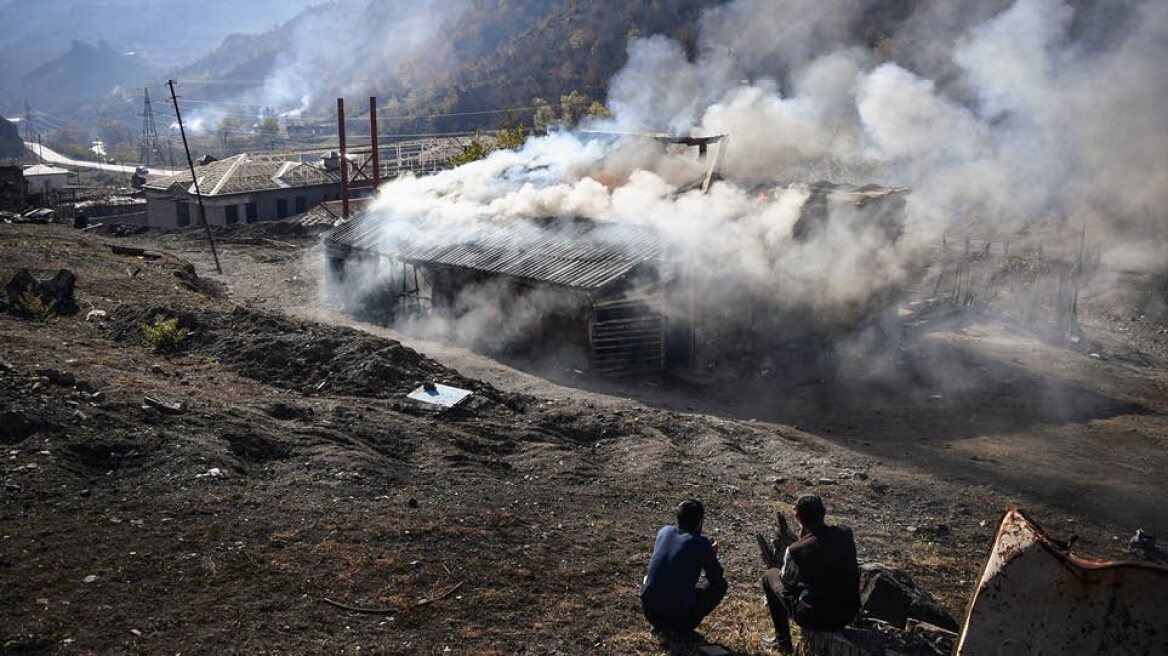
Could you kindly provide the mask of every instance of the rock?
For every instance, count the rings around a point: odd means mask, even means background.
[[[92,574],[87,576],[83,579],[84,583],[93,583],[97,581],[98,577]]]
[[[159,412],[172,415],[182,414],[187,410],[185,402],[158,394],[150,394],[144,396],[144,402],[146,406],[150,406],[154,408]]]
[[[152,374],[157,375],[166,375],[165,370],[161,364],[156,363],[151,365],[150,370]]]
[[[17,444],[34,434],[44,426],[43,422],[31,417],[23,411],[17,410],[8,410],[0,413],[0,444]]]
[[[76,378],[70,373],[51,368],[38,369],[38,375],[48,379],[49,382],[62,386],[69,387],[73,387],[76,383]]]
[[[817,480],[817,484],[821,486],[832,485],[836,485],[838,481],[835,479],[826,477],[822,477]]]
[[[276,419],[294,421],[305,421],[309,420],[314,416],[314,412],[311,407],[295,405],[278,401],[273,403],[264,409],[266,413]]]
[[[958,630],[957,621],[928,593],[918,588],[907,573],[878,563],[866,563],[860,567],[860,583],[862,610],[869,616],[884,620],[897,627],[903,628],[910,617],[949,630]]]

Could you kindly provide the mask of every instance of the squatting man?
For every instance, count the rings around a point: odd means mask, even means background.
[[[774,540],[768,541],[759,536],[759,544],[767,569],[761,581],[775,633],[765,644],[786,655],[793,652],[789,620],[808,630],[834,631],[843,629],[860,611],[859,573],[853,536],[848,527],[827,525],[825,505],[817,495],[802,495],[795,502],[795,517],[801,527],[798,537],[789,534],[784,517],[779,514],[779,532]],[[700,501],[691,499],[682,502],[677,508],[675,525],[664,526],[658,531],[648,570],[640,592],[643,611],[656,634],[690,636],[705,617],[716,608],[725,595],[728,585],[717,557],[718,543],[702,535],[704,508]],[[703,572],[706,580],[698,582]]]

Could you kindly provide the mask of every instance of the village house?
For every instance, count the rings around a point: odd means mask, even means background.
[[[42,164],[29,166],[24,169],[24,176],[29,194],[46,194],[64,189],[69,183],[70,171]]]
[[[224,225],[279,220],[304,213],[321,202],[340,197],[339,168],[312,165],[291,157],[276,155],[255,155],[245,153],[212,162],[195,168],[209,225]],[[147,203],[147,224],[153,228],[166,229],[198,224],[198,201],[190,173],[184,172],[148,181],[142,187]]]

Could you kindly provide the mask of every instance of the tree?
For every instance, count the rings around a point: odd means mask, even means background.
[[[566,95],[562,95],[560,99],[561,111],[561,123],[568,127],[573,127],[578,124],[579,120],[584,114],[589,102],[587,97],[578,91],[574,90]]]
[[[605,105],[599,101],[593,101],[587,110],[587,114],[590,118],[597,119],[608,119],[614,116],[613,112]]]
[[[279,135],[280,128],[278,119],[274,112],[269,108],[265,108],[263,112],[263,116],[255,128],[257,145],[261,145],[270,147],[274,149]]]
[[[536,108],[533,119],[535,128],[542,131],[548,128],[559,125],[559,119],[556,114],[555,109],[545,100],[541,98],[535,98],[533,103]]]
[[[232,155],[235,147],[236,137],[242,130],[243,124],[239,119],[230,115],[224,116],[216,130],[216,134],[223,152],[225,156]]]
[[[72,122],[51,133],[44,141],[45,145],[60,153],[76,159],[87,160],[94,160],[94,154],[88,145],[90,141],[88,133],[78,123]]]
[[[528,136],[524,125],[519,124],[515,129],[501,129],[496,138],[496,148],[503,149],[518,150],[526,143]]]
[[[475,136],[461,154],[452,158],[451,162],[456,166],[483,159],[496,150],[518,150],[527,142],[528,134],[524,125],[520,124],[516,127],[511,129],[503,129],[499,131],[493,140],[483,135],[480,131],[476,131]]]
[[[464,164],[483,159],[489,155],[495,149],[493,145],[488,143],[481,131],[476,131],[475,135],[470,142],[464,149],[462,154],[454,156],[451,161],[454,166],[460,166]]]

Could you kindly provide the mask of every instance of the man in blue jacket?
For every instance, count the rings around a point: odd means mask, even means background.
[[[640,593],[644,614],[655,630],[666,633],[691,633],[708,614],[714,610],[724,597],[728,585],[717,557],[717,543],[702,535],[704,508],[700,501],[690,499],[681,503],[676,511],[677,525],[666,525],[658,531],[646,578]],[[704,571],[706,581],[699,583],[699,575]]]

